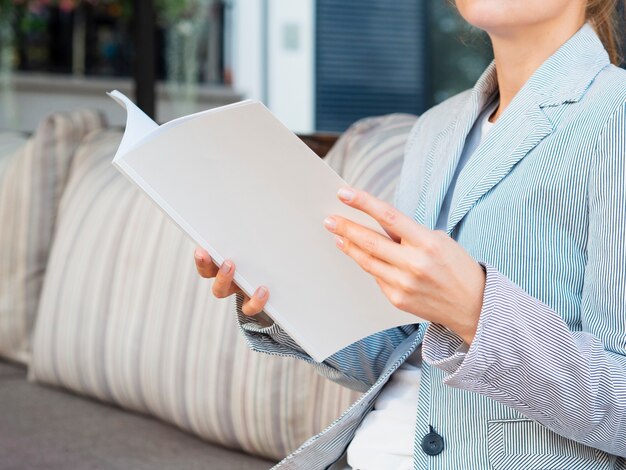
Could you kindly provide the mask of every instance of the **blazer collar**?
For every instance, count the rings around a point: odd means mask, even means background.
[[[458,178],[451,203],[447,229],[450,235],[456,226],[479,199],[495,186],[540,142],[554,130],[553,124],[544,111],[545,107],[556,106],[579,101],[601,69],[610,63],[607,53],[592,27],[587,23],[535,72],[515,97],[482,143],[472,156]],[[426,163],[433,166],[428,187],[421,195],[416,212],[416,217],[429,227],[434,228],[444,199],[464,146],[466,138],[478,116],[497,91],[497,76],[495,63],[491,63],[479,79],[457,117],[442,133],[448,135],[431,150]]]
[[[610,64],[609,56],[591,24],[587,23],[548,59],[541,66],[531,77],[525,87],[536,94],[539,107],[558,106],[562,104],[577,102],[582,98],[592,82],[600,71]]]

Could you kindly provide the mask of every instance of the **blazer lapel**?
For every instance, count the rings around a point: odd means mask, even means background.
[[[547,136],[553,132],[553,126],[537,103],[528,106],[521,98],[515,106],[512,102],[511,107],[502,115],[485,140],[470,158],[466,166],[459,175],[450,206],[447,228],[448,234],[452,233],[455,227],[480,198],[500,182],[511,170],[520,161]]]
[[[426,159],[426,188],[421,194],[416,210],[415,219],[430,228],[434,228],[442,205],[462,152],[466,138],[480,113],[490,101],[497,89],[497,81],[495,65],[493,62],[479,79],[472,92],[455,119],[441,133]]]
[[[607,53],[592,27],[587,23],[535,72],[509,105],[460,173],[453,194],[446,232],[450,235],[457,225],[478,200],[495,186],[530,152],[545,138],[553,132],[554,126],[545,111],[549,108],[554,108],[579,101],[585,94],[590,84],[601,70],[610,64]],[[455,148],[453,169],[455,166],[471,124],[464,123],[465,134],[454,136],[462,142],[461,149]],[[443,197],[432,202],[438,216]],[[476,112],[472,107],[471,117],[475,120]]]

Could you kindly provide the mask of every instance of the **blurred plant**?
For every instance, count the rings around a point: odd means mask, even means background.
[[[14,62],[14,49],[15,37],[13,25],[15,12],[13,6],[13,0],[0,0],[0,101],[2,112],[2,120],[5,124],[12,125],[17,118],[13,93],[11,93],[11,74]]]
[[[164,27],[166,38],[166,73],[168,81],[187,87],[197,81],[198,67],[197,57],[201,39],[206,28],[208,7],[212,0],[157,0],[158,21]]]
[[[208,52],[202,49],[208,44],[208,36],[211,25],[211,10],[218,2],[214,0],[156,0],[157,20],[164,30],[165,34],[165,57],[166,85],[169,93],[173,96],[177,114],[186,114],[193,112],[197,97],[202,57]]]
[[[182,18],[191,18],[198,13],[199,5],[201,3],[207,3],[200,0],[155,0],[155,8],[157,12],[157,18],[159,22],[166,24],[177,21]]]
[[[61,15],[72,28],[71,65],[73,75],[85,74],[86,53],[85,47],[87,35],[92,32],[87,30],[87,18],[93,18],[93,12],[129,24],[132,18],[134,0],[0,0],[0,87],[3,80],[17,64],[43,64],[47,64],[51,18]],[[202,79],[221,80],[220,63],[222,40],[219,36],[222,30],[220,9],[227,3],[223,0],[153,0],[156,14],[156,20],[165,42],[164,53],[165,76],[168,89],[175,96],[177,105],[188,106],[196,100],[198,85]],[[98,49],[103,56],[107,54],[109,63],[117,52],[113,50],[115,39],[109,32],[98,31],[97,35],[103,42]]]
[[[0,74],[11,69],[13,60],[13,50],[15,37],[13,25],[15,20],[14,0],[0,0]]]
[[[56,7],[64,13],[70,13],[85,5],[95,7],[104,10],[113,17],[121,17],[128,19],[132,16],[133,0],[0,0],[0,20],[9,16],[17,9],[24,9],[35,16],[43,13],[47,7]],[[203,7],[214,2],[211,0],[155,0],[155,8],[157,15],[157,20],[164,25],[183,18],[193,19],[198,13],[203,14]],[[36,21],[28,24],[35,27],[40,26]]]
[[[129,19],[132,13],[132,6],[133,0],[0,0],[0,15],[20,13],[21,20],[19,26],[23,32],[39,32],[45,30],[46,26],[46,13],[49,8],[58,8],[61,13],[70,13],[74,12],[82,7],[87,7],[96,8],[107,13],[111,17],[118,18]]]

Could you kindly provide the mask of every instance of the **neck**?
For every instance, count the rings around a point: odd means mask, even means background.
[[[493,122],[498,118],[535,71],[569,39],[584,25],[584,17],[575,21],[570,21],[568,25],[541,24],[531,27],[526,27],[520,32],[503,34],[493,33],[489,34],[492,42],[498,80],[499,96],[499,107],[489,120]]]

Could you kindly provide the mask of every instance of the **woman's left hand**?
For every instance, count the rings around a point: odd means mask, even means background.
[[[369,215],[379,222],[390,238],[338,215],[329,217],[323,222],[327,229],[336,235],[337,246],[359,264],[361,268],[373,276],[384,293],[394,306],[433,323],[441,324],[457,334],[469,345],[473,341],[482,307],[486,278],[483,268],[456,242],[443,232],[430,230],[403,214],[397,209],[365,192],[343,187],[337,194],[342,202]]]

